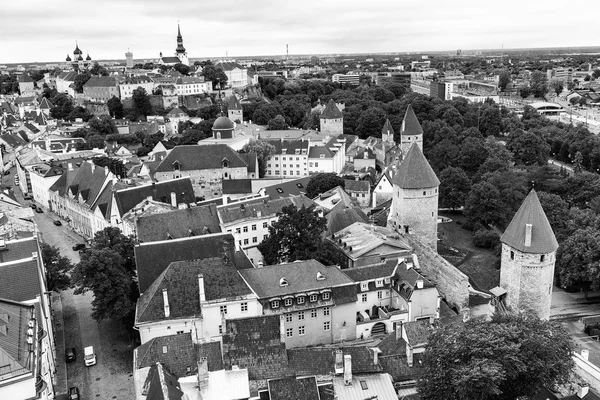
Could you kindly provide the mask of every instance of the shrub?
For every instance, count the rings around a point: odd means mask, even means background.
[[[500,243],[500,239],[499,235],[495,232],[484,229],[478,229],[473,236],[473,242],[475,246],[483,248],[488,248],[492,249],[496,247]]]

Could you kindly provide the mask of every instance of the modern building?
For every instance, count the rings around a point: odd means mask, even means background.
[[[513,218],[501,238],[502,245],[500,287],[506,290],[506,305],[516,311],[532,311],[543,319],[549,319],[556,257],[556,252],[558,245],[552,229],[535,191],[532,189]]]
[[[275,147],[275,151],[266,161],[267,165],[266,170],[265,177],[301,177],[309,175],[308,166],[308,154],[311,143],[307,140],[299,139],[301,140],[271,140],[268,142]]]
[[[550,81],[554,79],[557,80],[562,81],[565,86],[573,81],[573,68],[565,67],[559,67],[557,68],[553,68],[546,71],[547,76],[547,80]]]
[[[360,75],[358,74],[348,73],[346,74],[333,74],[332,77],[332,81],[337,83],[350,85],[353,86],[358,86],[360,82]]]

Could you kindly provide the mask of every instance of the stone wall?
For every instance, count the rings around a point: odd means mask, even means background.
[[[320,119],[320,129],[322,133],[326,135],[337,136],[343,133],[343,119]]]
[[[417,144],[422,152],[423,150],[423,139],[422,135],[401,135],[401,151],[403,155],[406,155],[413,143],[417,143]]]
[[[549,319],[550,312],[555,260],[555,253],[545,254],[546,255],[525,253],[516,250],[505,244],[502,244],[500,286],[507,290],[506,305],[514,310],[530,310],[536,313],[541,319]],[[544,261],[540,261],[543,255]]]
[[[392,222],[391,227],[401,233],[406,233],[405,227],[408,227],[408,233],[418,236],[422,242],[433,249],[437,249],[437,230],[438,208],[438,188],[418,189],[401,189],[396,185],[394,185],[394,194],[391,211],[389,218]]]
[[[468,276],[466,275],[430,248],[424,245],[415,237],[411,235],[403,235],[403,238],[413,247],[414,251],[418,258],[421,272],[425,276],[435,284],[440,294],[448,303],[452,307],[456,307],[460,313],[468,312],[469,302],[469,290],[470,286]]]

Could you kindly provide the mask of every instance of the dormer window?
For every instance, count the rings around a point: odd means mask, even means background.
[[[288,298],[284,300],[284,303],[286,307],[291,307],[293,302],[291,298]]]
[[[229,163],[228,159],[224,158],[222,161],[222,167],[224,168],[228,168],[229,164]]]
[[[377,279],[376,282],[376,287],[380,287],[383,286],[383,279]]]
[[[278,308],[279,308],[279,302],[278,300],[275,300],[271,301],[271,308],[275,309]]]
[[[176,161],[172,163],[174,170],[179,171],[180,169],[180,162],[178,161]]]
[[[368,289],[368,282],[362,282],[361,285],[361,291],[367,291]]]
[[[309,297],[310,302],[316,302],[318,297],[316,294],[310,295],[310,299]]]
[[[317,281],[321,281],[326,279],[325,275],[320,272],[317,272],[316,279]]]
[[[305,302],[305,296],[299,296],[297,299],[297,304],[304,304]]]
[[[279,283],[281,287],[285,287],[289,285],[289,283],[285,277],[283,277],[281,278]]]
[[[330,296],[330,293],[329,292],[326,292],[322,293],[322,299],[325,300],[329,300]]]

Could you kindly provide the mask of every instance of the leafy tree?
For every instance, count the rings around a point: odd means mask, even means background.
[[[190,69],[190,67],[184,64],[178,63],[180,64],[176,64],[173,68],[174,69],[183,75],[189,75]]]
[[[264,177],[266,170],[267,161],[275,152],[275,147],[267,141],[259,139],[252,139],[242,148],[242,152],[247,153],[255,153],[257,156],[259,167],[259,176],[260,178]]]
[[[600,258],[600,232],[594,227],[586,227],[578,230],[567,236],[562,242],[557,253],[557,269],[560,282],[562,286],[568,286],[580,283],[590,283],[592,291],[600,289],[600,265],[597,263]]]
[[[50,110],[50,114],[53,118],[58,119],[66,119],[73,110],[73,106],[72,99],[67,95],[63,93],[59,93],[53,100],[54,107]]]
[[[149,97],[145,89],[141,87],[137,87],[139,88],[133,90],[132,95],[132,100],[136,111],[140,114],[144,116],[150,115],[153,112]]]
[[[132,319],[135,312],[135,300],[137,296],[137,285],[135,281],[135,261],[133,249],[134,245],[133,238],[124,236],[118,228],[110,227],[96,233],[90,250],[82,255],[81,261],[76,266],[71,277],[76,287],[75,293],[80,294],[90,290],[95,294],[92,303],[93,312],[92,317],[98,321],[109,319],[121,320],[126,324],[132,323]]]
[[[530,165],[546,165],[549,157],[550,147],[541,137],[529,131],[524,132],[520,129],[511,134],[506,148],[514,154],[514,159],[517,164]]]
[[[445,208],[457,209],[463,206],[471,188],[471,182],[464,170],[456,167],[449,167],[444,169],[439,176],[440,182],[439,193],[440,203],[440,207]]]
[[[529,87],[523,87],[519,89],[519,95],[524,99],[529,97],[532,93],[532,89]]]
[[[365,139],[370,136],[381,137],[381,133],[384,125],[385,124],[386,114],[381,108],[375,107],[369,108],[361,114],[358,120],[358,125],[355,134],[357,134],[361,139]]]
[[[75,77],[74,82],[74,87],[76,92],[79,93],[83,93],[83,87],[86,82],[90,79],[91,75],[90,73],[86,71],[79,74]]]
[[[64,290],[70,287],[71,281],[69,274],[73,268],[73,266],[69,258],[60,255],[59,249],[46,243],[41,243],[40,247],[41,249],[43,262],[46,269],[46,277],[48,289],[50,291],[59,291]]]
[[[493,249],[500,244],[500,237],[497,232],[483,228],[476,231],[473,235],[473,242],[476,247],[486,248]]]
[[[107,101],[107,106],[109,110],[110,115],[116,119],[122,119],[124,114],[123,105],[120,99],[115,96],[112,97],[112,98]]]
[[[100,156],[93,159],[94,164],[100,167],[108,167],[109,171],[113,173],[116,177],[124,178],[127,172],[123,163],[120,159],[115,158],[111,158],[107,156]],[[127,240],[126,236],[123,240]]]
[[[66,119],[72,121],[73,121],[79,118],[83,120],[85,122],[89,121],[93,116],[86,108],[79,106],[77,106],[73,108],[73,110],[67,115]]]
[[[256,124],[261,125],[268,125],[269,121],[279,115],[284,114],[282,110],[274,104],[263,103],[256,108],[254,112],[252,117],[252,121]]]
[[[574,106],[575,105],[579,103],[579,98],[575,96],[569,99],[569,103]]]
[[[214,65],[210,64],[203,67],[201,75],[205,78],[206,81],[212,81],[213,88],[217,89],[219,87],[218,85],[224,86],[227,84],[228,78],[223,69],[215,67]]]
[[[547,76],[544,72],[540,71],[535,71],[531,73],[530,81],[530,85],[533,95],[537,97],[543,98],[548,91],[548,87]]]
[[[502,122],[500,111],[497,107],[487,107],[481,114],[479,126],[479,129],[484,136],[498,136],[501,130]]]
[[[307,208],[303,206],[299,210],[294,204],[283,208],[278,220],[269,227],[269,235],[259,244],[258,249],[264,257],[264,260],[267,265],[317,258],[318,254],[324,246],[321,235],[325,231],[327,224],[326,218],[320,216],[316,210],[314,204]]]
[[[102,135],[106,135],[116,133],[117,129],[111,117],[106,115],[101,116],[92,118],[89,122],[89,127],[97,132]]]
[[[503,70],[499,75],[499,81],[498,86],[500,90],[501,91],[505,91],[508,85],[510,84],[511,80],[511,75],[510,71],[506,70]]]
[[[552,79],[549,83],[549,88],[556,93],[557,96],[559,96],[562,92],[564,89],[564,83],[562,80],[556,79]]]
[[[285,119],[282,115],[277,115],[277,116],[273,118],[268,121],[268,130],[287,130],[288,126]]]
[[[559,243],[562,243],[564,237],[567,233],[567,228],[569,217],[569,204],[559,196],[555,194],[549,193],[542,191],[537,191],[537,194],[544,211]]]
[[[461,146],[456,160],[455,159],[456,164],[460,167],[471,177],[480,167],[484,163],[488,156],[487,152],[484,146],[484,141],[476,137],[467,137],[463,142]]]
[[[396,99],[400,99],[401,98],[407,93],[407,89],[406,85],[404,85],[397,83],[391,83],[384,85],[385,86],[383,87],[394,94]]]
[[[502,200],[499,190],[492,184],[486,181],[483,181],[472,186],[471,190],[466,200],[464,213],[471,224],[479,223],[485,226],[492,225],[503,225],[506,220],[506,207]]]
[[[579,174],[583,172],[584,168],[583,167],[583,156],[582,154],[579,150],[575,155],[573,162],[574,167],[573,168],[575,174]]]
[[[345,187],[344,179],[338,176],[334,173],[321,173],[312,177],[308,183],[306,187],[306,196],[312,199],[321,194],[325,192],[338,186]]]
[[[595,69],[592,74],[592,76],[595,80],[596,79],[600,78],[600,69]]]
[[[95,62],[91,69],[89,71],[92,75],[105,76],[109,76],[109,74],[108,70],[104,67],[99,65],[98,62]]]
[[[514,315],[493,315],[491,322],[474,319],[463,324],[449,324],[433,332],[429,337],[428,344],[423,359],[423,374],[418,383],[419,393],[424,400],[444,399],[451,400],[469,400],[473,399],[490,400],[512,399],[535,395],[539,389],[566,383],[573,367],[572,353],[574,346],[567,332],[559,323],[541,320],[534,315],[522,314]]]

